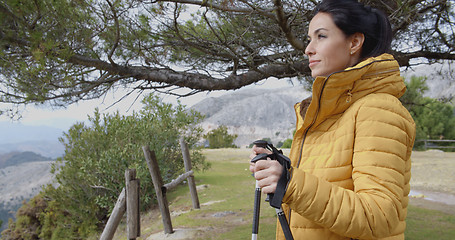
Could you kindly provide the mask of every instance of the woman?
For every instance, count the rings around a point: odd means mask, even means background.
[[[309,42],[305,52],[309,59],[309,65],[314,79],[312,100],[308,108],[300,108],[304,103],[296,104],[297,122],[290,157],[292,164],[290,171],[291,176],[286,188],[282,206],[295,239],[404,239],[405,221],[407,211],[411,162],[410,158],[415,136],[415,125],[410,115],[398,99],[405,91],[405,86],[399,72],[399,66],[392,56],[386,53],[390,47],[392,37],[390,23],[385,15],[354,0],[325,0],[317,7],[314,16],[309,25]],[[250,168],[264,193],[274,193],[283,168],[275,161],[267,161],[261,160],[251,164]],[[262,148],[254,147],[251,157],[267,151]],[[277,239],[285,239],[279,226],[277,232]]]

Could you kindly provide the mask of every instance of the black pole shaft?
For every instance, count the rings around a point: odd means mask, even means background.
[[[252,225],[252,240],[256,240],[257,238],[259,226],[260,208],[261,194],[261,190],[259,186],[258,185],[258,181],[256,181],[255,195],[254,206],[253,227]]]
[[[285,215],[282,209],[280,208],[281,209],[276,209],[276,212],[281,226],[286,240],[293,240],[293,237],[288,223]]]

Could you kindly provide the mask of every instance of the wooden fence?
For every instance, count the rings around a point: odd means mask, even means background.
[[[180,143],[186,172],[167,184],[163,183],[155,153],[149,149],[149,146],[143,146],[143,150],[145,157],[152,179],[157,198],[158,203],[162,218],[165,233],[170,234],[174,232],[172,226],[168,202],[166,196],[167,191],[175,187],[187,178],[194,209],[199,209],[200,207],[193,174],[191,161],[188,146],[182,137]],[[128,169],[125,173],[126,187],[121,192],[105,227],[100,237],[100,240],[111,240],[124,214],[127,213],[127,239],[135,239],[140,236],[140,223],[139,200],[139,189],[140,184],[139,179],[136,179],[136,169]]]
[[[424,150],[433,149],[448,149],[455,148],[455,144],[451,144],[450,146],[442,146],[438,144],[441,143],[455,143],[455,140],[442,139],[440,140],[422,139],[420,140],[416,140],[416,142],[423,142],[424,144],[423,146]]]

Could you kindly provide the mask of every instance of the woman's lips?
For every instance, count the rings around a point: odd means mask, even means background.
[[[319,60],[310,60],[309,63],[309,67],[311,68],[320,62]]]

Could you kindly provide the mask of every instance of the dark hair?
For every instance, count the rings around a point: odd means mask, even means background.
[[[390,23],[386,15],[382,11],[360,3],[356,0],[323,0],[316,8],[314,11],[315,16],[318,12],[322,12],[330,14],[336,26],[344,32],[346,36],[350,36],[356,33],[363,33],[365,38],[362,49],[361,58],[374,57],[390,51],[392,38],[392,32]]]

